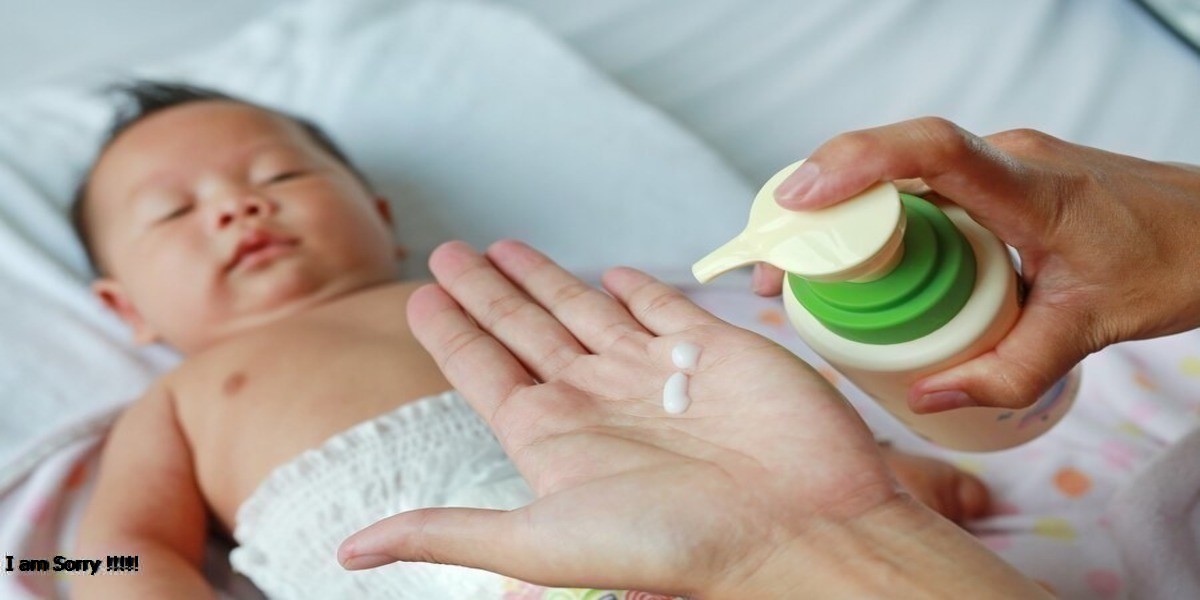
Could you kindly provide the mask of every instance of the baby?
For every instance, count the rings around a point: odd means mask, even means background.
[[[450,387],[407,327],[404,305],[418,283],[398,281],[391,210],[323,132],[306,121],[207,90],[187,86],[142,82],[127,89],[133,110],[121,115],[78,195],[73,217],[99,275],[93,286],[96,295],[129,325],[138,343],[167,342],[187,357],[122,414],[105,446],[97,487],[85,513],[78,541],[80,556],[139,555],[139,571],[74,579],[77,596],[183,597],[213,594],[200,570],[210,524],[237,542],[230,562],[271,597],[495,598],[523,584],[484,572],[442,565],[399,564],[363,572],[346,572],[336,563],[335,550],[344,537],[382,517],[414,508],[448,505],[514,508],[533,498],[483,423]],[[887,451],[890,463],[910,492],[954,520],[977,515],[986,508],[986,492],[977,480],[939,462]]]

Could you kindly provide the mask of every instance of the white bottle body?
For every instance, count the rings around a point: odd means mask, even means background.
[[[979,407],[969,407],[930,415],[917,415],[908,408],[907,393],[911,384],[923,377],[964,362],[994,348],[1015,323],[1019,314],[1018,279],[1005,246],[958,207],[949,206],[941,208],[971,245],[976,258],[977,274],[970,298],[958,313],[941,328],[914,340],[893,344],[869,344],[844,338],[828,329],[804,308],[785,284],[784,303],[792,325],[809,346],[858,387],[871,396],[915,433],[944,447],[970,451],[991,451],[1012,447],[1037,437],[1054,425],[1070,408],[1078,387],[1078,368],[1031,406],[1020,410]]]

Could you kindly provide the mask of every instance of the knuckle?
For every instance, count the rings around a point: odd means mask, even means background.
[[[1003,383],[1003,397],[997,399],[1007,405],[1018,408],[1023,408],[1033,405],[1044,391],[1053,383],[1053,378],[1024,362],[1012,361],[1009,368],[1000,372],[1000,378]]]
[[[435,564],[445,564],[444,559],[438,551],[436,542],[429,533],[431,529],[431,522],[434,517],[434,513],[428,510],[417,513],[414,517],[416,521],[410,541],[412,550],[413,560]]]
[[[944,161],[948,164],[953,164],[957,161],[978,151],[976,139],[956,124],[942,117],[923,117],[913,121],[914,127],[920,136],[928,142],[930,148]]]
[[[860,130],[842,133],[831,139],[826,150],[834,152],[848,162],[853,162],[858,157],[863,157],[873,154],[878,150],[880,143],[877,136],[868,130]]]
[[[643,306],[643,311],[648,314],[663,311],[668,311],[682,299],[681,295],[669,289],[661,289],[653,290],[652,294],[645,299]]]
[[[1028,128],[1019,128],[1000,132],[988,137],[988,141],[994,146],[1010,154],[1033,157],[1046,156],[1056,151],[1059,140],[1043,132]]]
[[[1039,211],[1033,225],[1040,228],[1042,241],[1051,248],[1063,247],[1078,238],[1075,233],[1090,230],[1089,223],[1094,222],[1096,208],[1087,190],[1093,189],[1096,184],[1095,175],[1086,169],[1079,169],[1064,165],[1052,170],[1048,169],[1039,170],[1040,181],[1037,195]],[[1099,257],[1092,260],[1105,260]],[[1115,231],[1109,235],[1116,235]]]
[[[913,120],[912,122],[915,127],[923,132],[929,138],[942,141],[951,140],[963,137],[963,130],[955,123],[945,118],[936,116],[925,116]]]
[[[583,297],[594,290],[584,282],[574,281],[558,289],[552,294],[551,299],[552,305],[562,305]]]
[[[511,317],[528,305],[528,302],[512,293],[509,293],[489,300],[484,311],[480,322],[485,328],[492,329],[500,322]]]
[[[483,338],[482,332],[475,330],[466,330],[454,333],[441,344],[441,354],[443,358],[442,363],[445,365],[450,365],[458,361],[462,353]]]
[[[606,326],[600,336],[602,347],[613,349],[624,347],[628,347],[629,351],[633,349],[636,342],[636,332],[630,328],[627,324],[621,323],[613,323]]]
[[[547,379],[554,379],[566,366],[570,364],[576,354],[573,348],[564,344],[558,344],[538,358],[537,369],[544,372]]]

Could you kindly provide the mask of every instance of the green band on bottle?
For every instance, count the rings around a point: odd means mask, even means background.
[[[871,344],[894,344],[916,339],[935,331],[953,318],[970,298],[976,275],[976,260],[970,244],[944,213],[934,205],[918,197],[900,194],[907,222],[903,238],[904,254],[899,264],[883,278],[863,283],[839,282],[812,282],[789,273],[787,277],[790,289],[802,306],[831,331],[851,340]]]

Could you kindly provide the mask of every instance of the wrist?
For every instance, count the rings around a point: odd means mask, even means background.
[[[1200,249],[1195,232],[1200,226],[1200,165],[1194,165],[1178,163],[1165,163],[1171,166],[1180,168],[1182,175],[1173,180],[1183,190],[1182,199],[1176,203],[1179,213],[1165,217],[1181,241],[1183,247],[1173,249],[1176,255],[1170,258],[1177,259],[1174,281],[1187,287],[1179,296],[1179,304],[1173,307],[1173,311],[1181,323],[1177,323],[1167,333],[1185,331],[1200,327],[1200,266],[1193,258]]]
[[[817,522],[792,538],[777,545],[751,567],[711,588],[704,598],[895,598],[1035,598],[1048,597],[1044,590],[997,557],[964,531],[907,496],[899,497],[851,520],[840,522]]]

